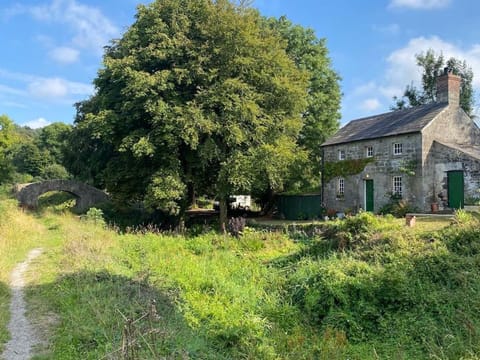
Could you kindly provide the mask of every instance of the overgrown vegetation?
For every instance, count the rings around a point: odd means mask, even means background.
[[[398,218],[404,218],[407,213],[411,213],[418,212],[418,209],[412,205],[406,200],[400,196],[395,194],[391,194],[389,200],[379,211],[380,214],[385,215],[389,214],[394,216]]]
[[[132,359],[173,358],[230,359],[234,358],[281,359],[381,359],[473,358],[480,350],[478,305],[480,301],[480,247],[478,243],[480,224],[475,216],[459,211],[452,224],[441,230],[419,231],[405,227],[393,217],[379,217],[366,213],[312,227],[311,231],[269,232],[244,227],[235,237],[211,232],[185,236],[160,233],[156,231],[122,235],[103,226],[101,212],[93,209],[85,222],[65,213],[46,211],[36,220],[8,205],[2,216],[28,218],[40,235],[47,250],[32,270],[28,295],[31,310],[47,325],[44,331],[50,343],[43,351],[45,357],[68,359],[128,358]],[[5,275],[33,244],[29,243],[2,270],[2,305],[8,302]],[[17,236],[2,227],[2,239]],[[2,342],[8,336],[3,329]]]

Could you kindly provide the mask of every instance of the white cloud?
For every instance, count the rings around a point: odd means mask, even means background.
[[[28,6],[24,5],[16,5],[4,11],[4,14],[9,17],[16,16],[23,14],[28,14],[38,21],[62,24],[72,33],[71,43],[77,47],[91,50],[99,53],[103,53],[103,47],[108,44],[111,39],[119,35],[119,31],[115,25],[97,8],[81,4],[74,0],[52,0],[49,4],[45,5]]]
[[[368,111],[372,111],[377,109],[380,108],[381,104],[379,100],[376,98],[369,98],[365,100],[364,100],[360,106],[363,110]]]
[[[49,54],[52,59],[60,63],[65,64],[69,64],[78,61],[79,55],[80,54],[78,50],[68,47],[58,47],[51,50]]]
[[[0,77],[9,80],[12,82],[22,84],[15,88],[3,85],[0,84],[0,94],[16,95],[26,97],[30,96],[46,100],[70,100],[69,97],[73,96],[78,97],[77,95],[87,96],[92,94],[94,91],[93,85],[71,81],[57,77],[43,77],[27,74],[9,71],[0,68]],[[17,89],[21,86],[23,89]]]
[[[44,127],[49,125],[52,123],[41,117],[27,122],[22,125],[25,126],[26,126],[32,129],[36,129]]]
[[[346,95],[346,102],[351,106],[353,106],[367,113],[382,107],[387,110],[389,106],[393,104],[392,96],[402,96],[406,86],[412,84],[418,88],[421,88],[421,76],[422,70],[416,63],[415,55],[433,49],[438,56],[441,52],[446,60],[452,57],[462,60],[465,60],[472,69],[474,74],[473,83],[474,89],[478,94],[480,91],[480,44],[474,44],[468,47],[461,47],[446,41],[436,36],[430,37],[420,37],[412,39],[403,47],[392,52],[386,59],[386,67],[383,73],[375,80],[368,81],[358,86]]]
[[[430,9],[443,8],[448,6],[451,0],[392,0],[390,4],[391,7],[407,8],[416,9]]]
[[[65,81],[59,78],[52,78],[50,79],[44,79],[38,80],[33,82],[28,85],[28,89],[31,95],[38,98],[60,98],[64,97],[68,94],[68,90],[67,85]]]
[[[28,84],[28,90],[31,95],[38,98],[47,99],[59,99],[64,98],[71,94],[74,95],[84,95],[91,94],[93,90],[92,86],[80,83],[70,82],[60,78],[41,78]]]
[[[461,48],[438,37],[434,36],[428,38],[422,37],[411,39],[406,46],[391,53],[387,59],[388,66],[385,76],[387,85],[399,87],[403,83],[402,89],[409,83],[419,84],[421,73],[421,68],[416,65],[415,55],[420,53],[425,52],[429,49],[433,49],[437,55],[442,53],[446,60],[451,57],[466,61],[468,65],[472,67],[473,72],[478,75],[474,79],[473,83],[476,88],[480,87],[480,44],[475,44],[467,48]]]

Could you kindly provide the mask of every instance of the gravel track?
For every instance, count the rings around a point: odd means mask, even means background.
[[[12,293],[10,308],[11,317],[8,325],[8,329],[11,335],[10,341],[6,344],[6,348],[2,355],[2,359],[7,360],[22,360],[30,359],[32,355],[31,353],[33,346],[41,343],[32,325],[25,315],[26,309],[26,304],[24,298],[24,294],[25,280],[24,276],[31,262],[42,253],[42,249],[32,249],[29,253],[25,261],[17,265],[11,273],[10,286]]]

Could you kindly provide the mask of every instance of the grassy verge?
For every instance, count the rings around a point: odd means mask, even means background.
[[[12,200],[1,200],[0,203],[0,353],[2,352],[5,342],[10,338],[6,328],[10,317],[9,312],[10,292],[8,286],[10,274],[15,264],[23,260],[30,249],[45,246],[48,241],[45,235],[45,228],[36,219],[20,210],[17,206],[16,202]]]

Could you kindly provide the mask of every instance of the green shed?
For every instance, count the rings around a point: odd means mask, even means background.
[[[303,195],[277,195],[277,207],[280,214],[283,218],[290,220],[301,220],[318,219],[322,217],[323,207],[322,209],[321,194],[305,194]]]

